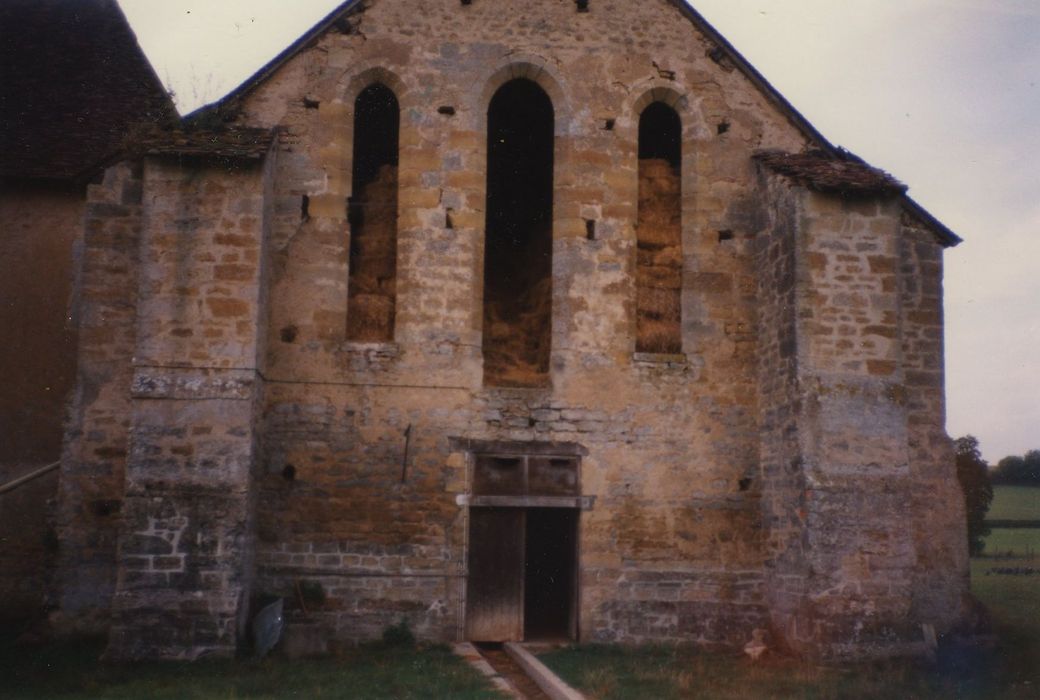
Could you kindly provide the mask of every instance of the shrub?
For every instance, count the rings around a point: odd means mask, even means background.
[[[955,440],[957,476],[964,494],[967,517],[969,555],[974,556],[981,555],[985,545],[985,536],[989,534],[989,529],[985,522],[985,518],[993,498],[993,490],[990,481],[988,466],[982,457],[977,439],[969,435]]]
[[[414,647],[416,642],[415,636],[411,630],[407,619],[403,618],[395,625],[386,626],[382,633],[382,640],[384,644],[389,647]]]

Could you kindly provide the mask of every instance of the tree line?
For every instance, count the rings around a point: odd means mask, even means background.
[[[954,440],[957,476],[964,495],[967,515],[969,552],[973,556],[981,554],[985,544],[985,537],[991,532],[986,523],[986,515],[993,501],[993,485],[1013,485],[1040,486],[1040,450],[1031,450],[1022,456],[1007,456],[992,469],[982,456],[977,438],[969,435]]]
[[[995,485],[1021,485],[1040,486],[1040,450],[1031,450],[1020,456],[1009,456],[1000,460],[995,468],[991,469],[990,474],[991,483]]]

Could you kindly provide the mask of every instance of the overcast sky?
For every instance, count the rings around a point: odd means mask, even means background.
[[[693,0],[693,4],[827,137],[910,184],[912,196],[967,241],[946,254],[948,432],[955,438],[970,432],[979,438],[984,455],[991,461],[1040,447],[1040,68],[1040,1],[1024,0]],[[340,3],[332,0],[119,0],[158,75],[176,92],[179,109],[185,113],[228,92]]]

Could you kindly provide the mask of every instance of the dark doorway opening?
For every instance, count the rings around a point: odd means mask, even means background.
[[[488,145],[483,337],[484,383],[489,386],[518,387],[546,385],[548,378],[551,333],[554,112],[551,100],[537,84],[527,79],[514,79],[499,89],[490,102],[488,114]]]
[[[350,228],[347,339],[352,341],[373,342],[392,342],[395,321],[396,289],[398,166],[400,108],[392,90],[377,82],[364,89],[355,100],[353,161],[352,166],[353,194],[349,200],[348,217]]]
[[[682,250],[681,240],[681,121],[676,111],[665,103],[653,102],[642,112],[639,125],[639,191],[638,195],[636,288],[637,292],[637,320],[636,351],[650,353],[678,353],[682,352],[681,333]]]
[[[576,628],[575,600],[576,592],[577,511],[572,509],[548,508],[531,508],[527,512],[524,619],[525,640],[569,640],[575,638]]]

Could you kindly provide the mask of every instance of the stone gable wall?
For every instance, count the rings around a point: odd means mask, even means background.
[[[598,3],[585,15],[568,3],[517,4],[377,2],[351,20],[351,34],[332,30],[264,84],[243,103],[243,123],[285,128],[279,144],[268,365],[271,384],[264,428],[267,466],[260,499],[260,580],[266,591],[286,597],[300,622],[339,639],[368,638],[404,614],[423,634],[452,639],[462,627],[466,520],[454,497],[468,492],[467,476],[446,438],[575,441],[590,449],[581,471],[585,494],[596,496],[596,506],[582,516],[581,635],[599,641],[689,640],[736,645],[765,620],[759,511],[755,306],[756,284],[750,241],[764,223],[752,185],[751,151],[762,146],[800,149],[804,139],[738,74],[707,58],[708,45],[668,3]],[[480,354],[486,108],[496,88],[513,77],[533,79],[554,101],[556,133],[551,391],[483,389]],[[376,79],[393,89],[402,107],[398,236],[397,327],[393,344],[345,343],[348,230],[346,218],[355,95]],[[655,98],[674,104],[683,122],[683,356],[634,355],[638,115]],[[321,604],[299,605],[294,587],[300,580],[317,582],[327,594]],[[407,426],[412,425],[407,484],[399,484]],[[363,581],[395,591],[390,597],[354,594]]]

